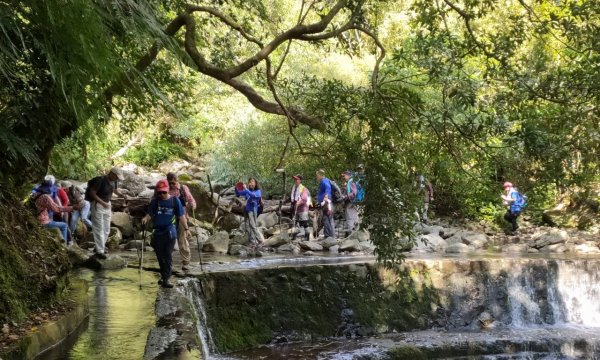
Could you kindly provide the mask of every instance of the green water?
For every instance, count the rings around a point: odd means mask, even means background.
[[[154,305],[158,288],[156,274],[148,272],[139,273],[136,269],[126,268],[120,270],[97,272],[89,270],[82,270],[74,274],[75,277],[85,279],[89,284],[88,292],[90,315],[87,324],[83,324],[79,332],[52,350],[42,355],[38,359],[49,360],[67,359],[72,360],[102,360],[106,359],[135,360],[142,360],[148,332],[155,324]],[[140,281],[142,285],[140,290]]]

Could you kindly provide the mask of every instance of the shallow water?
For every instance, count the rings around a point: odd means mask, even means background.
[[[89,284],[88,292],[90,315],[88,321],[82,325],[78,332],[50,351],[41,355],[38,359],[47,360],[67,359],[72,360],[94,360],[107,359],[138,360],[143,358],[144,350],[148,333],[155,323],[154,305],[158,288],[156,274],[148,272],[139,273],[136,269],[127,268],[119,270],[96,272],[89,270],[82,270],[73,274],[74,277],[85,279]]]

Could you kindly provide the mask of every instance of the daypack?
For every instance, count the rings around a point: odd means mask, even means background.
[[[357,190],[356,196],[355,197],[352,201],[352,203],[362,203],[364,200],[365,194],[365,190],[363,186],[361,184],[361,178],[358,174],[354,174],[351,181],[355,183]],[[348,186],[347,191],[348,195],[351,191],[351,185],[350,180],[347,185]]]
[[[75,204],[79,204],[83,199],[84,201],[84,193],[83,191],[80,187],[73,185],[68,189],[67,193],[70,203]]]
[[[37,206],[36,205],[37,200],[44,194],[39,192],[33,192],[28,198],[25,203],[25,205],[29,211],[37,217],[43,210],[42,211],[38,210]]]
[[[333,199],[331,199],[333,203],[339,203],[343,201],[343,196],[341,192],[340,188],[336,182],[331,180],[330,179],[331,190]]]
[[[521,193],[517,190],[515,191],[516,195],[516,198],[514,203],[515,205],[520,207],[521,208],[525,208],[527,205],[527,195]]]

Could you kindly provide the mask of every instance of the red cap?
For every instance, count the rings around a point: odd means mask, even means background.
[[[168,192],[169,190],[169,184],[167,180],[163,179],[161,180],[159,180],[156,184],[155,189],[157,192],[161,192],[163,191]]]
[[[244,184],[243,182],[239,182],[235,184],[237,185],[235,186],[238,191],[240,191],[244,190]]]
[[[506,182],[503,184],[503,188],[512,187],[513,187],[513,184],[509,182]]]

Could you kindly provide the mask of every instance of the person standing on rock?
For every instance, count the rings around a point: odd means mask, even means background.
[[[428,211],[430,202],[433,201],[433,189],[432,185],[430,181],[426,179],[424,175],[417,173],[416,172],[417,194],[424,196],[423,197],[423,204],[418,214],[421,222],[426,224],[428,221]]]
[[[325,177],[325,173],[323,169],[316,170],[316,178],[319,185],[317,196],[317,201],[321,206],[321,211],[325,238],[330,237],[335,237],[335,228],[333,220],[333,205],[331,201],[333,198],[331,186],[331,181]],[[328,216],[325,214],[329,213],[329,207],[332,213]],[[327,196],[327,201],[324,200]],[[325,203],[328,206],[324,206]]]
[[[90,202],[92,229],[95,245],[95,256],[101,259],[106,259],[106,243],[110,232],[111,218],[112,214],[111,205],[112,194],[121,194],[118,190],[118,182],[124,179],[122,170],[114,166],[106,175],[96,177],[88,181],[87,188],[85,194],[85,200],[91,201]]]
[[[304,230],[305,238],[306,242],[310,240],[310,232],[308,231],[309,223],[310,194],[307,188],[302,183],[304,177],[298,174],[293,176],[294,181],[294,185],[291,192],[291,204],[294,217],[292,220],[295,228],[296,221]],[[291,235],[295,238],[296,234]]]
[[[173,173],[167,173],[167,180],[169,184],[169,194],[171,197],[175,197],[179,199],[184,209],[186,219],[189,224],[189,212],[196,209],[196,202],[187,186],[179,183],[177,175]],[[188,238],[185,234],[185,229],[182,223],[178,222],[177,230],[178,234],[177,240],[177,244],[182,260],[182,270],[189,270],[189,264],[191,260],[191,253]]]
[[[504,216],[504,219],[512,225],[512,232],[513,234],[517,231],[518,227],[517,219],[522,211],[522,206],[521,195],[511,182],[505,182],[503,185],[504,191],[501,196],[503,205],[508,207],[507,211]]]
[[[155,190],[156,196],[152,199],[148,208],[148,213],[142,220],[142,224],[146,224],[149,220],[153,220],[154,233],[152,239],[152,245],[156,254],[160,269],[161,278],[158,283],[165,288],[172,288],[173,286],[169,281],[172,270],[172,254],[177,238],[177,222],[181,223],[185,238],[191,237],[184,209],[179,198],[170,196],[169,193],[170,188],[168,180],[159,180],[156,185]]]
[[[236,196],[244,196],[246,200],[245,212],[246,226],[248,233],[248,238],[251,245],[253,247],[261,246],[264,240],[261,232],[258,228],[258,216],[261,211],[260,209],[262,201],[262,195],[258,181],[254,178],[249,178],[248,183],[244,184],[239,181],[235,189]]]
[[[358,192],[357,187],[355,183],[352,179],[352,172],[348,170],[341,173],[345,183],[342,189],[344,205],[344,212],[346,224],[345,235],[346,237],[350,235],[357,225],[359,220],[358,215],[358,211],[355,204],[355,200]]]

